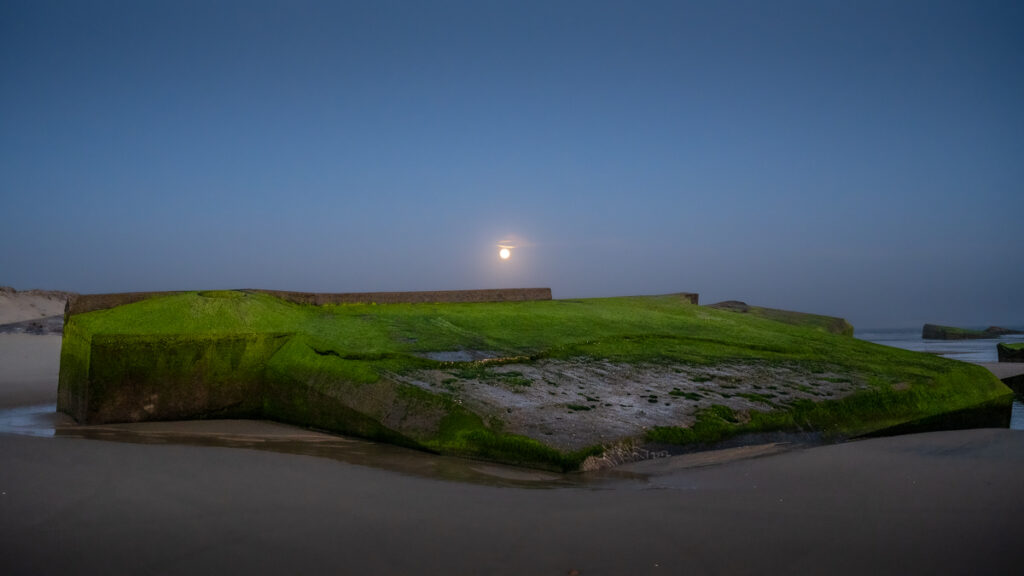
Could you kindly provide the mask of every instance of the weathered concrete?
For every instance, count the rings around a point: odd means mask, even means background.
[[[319,356],[329,356],[357,371],[366,359],[344,357],[335,350],[319,350],[305,338],[289,332],[110,334],[83,333],[77,319],[82,313],[122,306],[161,296],[202,297],[227,296],[220,291],[201,291],[196,293],[165,292],[89,295],[72,298],[66,308],[57,401],[59,411],[86,425],[122,422],[224,418],[263,418],[419,448],[435,438],[442,419],[455,410],[444,396],[424,394],[402,394],[408,391],[384,378],[326,378],[318,370]],[[347,303],[462,303],[509,302],[551,299],[550,288],[353,294],[317,294],[259,290],[233,291],[233,296],[301,303],[311,307]],[[306,360],[283,368],[273,363],[278,351],[287,346]],[[559,455],[550,449],[551,459]]]
[[[269,294],[288,301],[305,304],[320,305],[333,304],[374,303],[383,304],[406,303],[463,303],[552,300],[551,288],[519,288],[517,289],[499,289],[399,292],[337,293],[313,293],[264,290],[241,290],[245,292],[253,292]]]
[[[922,339],[944,340],[987,339],[994,339],[1006,334],[1018,334],[1021,332],[995,326],[991,326],[983,330],[976,330],[930,324],[925,324],[922,329]]]
[[[854,327],[843,318],[805,313],[763,307],[751,306],[741,301],[731,300],[708,305],[709,308],[757,316],[775,321],[798,326],[816,327],[831,333],[849,336],[853,337]]]
[[[1004,363],[1017,363],[1024,362],[1024,348],[1011,348],[1007,343],[999,343],[997,346],[997,353],[999,362]]]
[[[238,290],[242,292],[268,294],[291,302],[314,305],[368,303],[460,303],[552,300],[551,288],[519,288],[517,289],[498,289],[404,292],[328,293],[315,293],[252,289]],[[139,292],[96,294],[73,294],[69,296],[65,310],[65,321],[70,316],[130,304],[158,296],[181,294],[181,291],[165,291],[161,292]],[[695,304],[696,294],[692,298]]]
[[[699,294],[695,293],[678,293],[674,295],[681,297],[681,299],[690,303],[694,305],[699,305]]]

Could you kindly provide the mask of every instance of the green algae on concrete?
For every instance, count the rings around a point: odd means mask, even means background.
[[[154,295],[124,305],[67,315],[62,349],[58,408],[84,424],[198,418],[263,418],[399,444],[436,452],[558,470],[575,469],[610,443],[711,442],[744,432],[813,430],[835,436],[859,435],[946,412],[1010,398],[1010,391],[984,368],[873,344],[810,327],[697,306],[680,296],[472,303],[304,304],[257,292],[219,291]],[[615,407],[590,389],[598,384],[636,399],[651,414],[675,402],[672,414],[696,413],[695,420],[659,415],[647,432],[599,434],[601,441],[567,441],[568,434],[614,423]],[[727,372],[773,373],[814,375],[805,393],[766,389],[734,395]],[[530,395],[554,398],[561,429],[537,430],[529,426],[515,402]],[[549,366],[581,365],[587,369],[572,388],[542,375]],[[636,388],[644,371],[660,373],[665,393]],[[487,387],[505,395],[482,402],[476,394]],[[813,387],[840,381],[830,395]],[[461,354],[477,360],[463,362],[438,359]]]
[[[744,302],[736,301],[726,301],[708,305],[712,308],[747,314],[796,326],[803,326],[834,334],[838,334],[853,337],[855,328],[846,320],[842,318],[748,305]]]
[[[996,326],[991,326],[983,330],[971,329],[930,324],[925,324],[922,329],[922,339],[945,340],[988,339],[993,339],[1010,334],[1018,334],[1022,332]]]
[[[1024,362],[1024,342],[1018,343],[999,343],[997,347],[998,362]]]

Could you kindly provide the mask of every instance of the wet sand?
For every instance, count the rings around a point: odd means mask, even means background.
[[[0,408],[6,408],[36,404],[55,403],[57,395],[56,385],[59,372],[59,362],[61,335],[0,334]]]
[[[321,458],[226,448],[142,445],[62,438],[0,437],[0,555],[10,574],[83,573],[181,574],[198,572],[403,574],[556,574],[761,573],[993,573],[1019,567],[1019,529],[1023,512],[1024,440],[1016,431],[979,430],[865,441],[657,474],[646,481],[612,483],[601,489],[518,489],[431,480]]]
[[[5,574],[81,573],[186,574],[202,573],[503,574],[716,574],[1013,573],[1020,570],[1018,529],[1024,524],[1024,432],[1003,429],[941,432],[802,449],[763,447],[642,462],[619,468],[617,475],[559,482],[522,470],[519,487],[493,486],[322,457],[242,448],[177,444],[176,435],[220,435],[205,422],[194,426],[170,424],[149,433],[156,445],[61,436],[45,438],[0,433],[0,565]],[[53,356],[41,342],[1,341],[0,396],[7,405],[56,397],[55,368],[41,359]],[[263,423],[236,423],[234,436],[261,435]],[[498,476],[517,472],[472,462],[476,468]],[[36,364],[13,366],[7,359],[35,357]],[[19,355],[19,346],[35,347],[36,354]],[[279,431],[293,440],[306,433]]]
[[[988,369],[999,378],[1004,381],[1008,379],[1017,378],[1024,376],[1024,363],[1016,362],[978,362],[978,364]]]

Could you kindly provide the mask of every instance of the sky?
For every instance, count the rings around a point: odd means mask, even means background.
[[[858,328],[911,327],[925,323],[1024,325],[1024,3],[988,1],[671,1],[667,2],[469,1],[22,1],[0,0],[0,285],[84,292],[250,288],[329,292],[551,286],[555,299],[698,291],[704,304],[733,298],[753,304],[846,317]],[[513,245],[511,259],[498,259],[498,245]]]

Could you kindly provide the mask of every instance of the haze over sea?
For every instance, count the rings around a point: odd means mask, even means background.
[[[1024,334],[1006,335],[996,339],[958,340],[926,340],[922,338],[921,329],[892,328],[888,329],[877,329],[855,330],[855,338],[907,350],[930,353],[957,360],[977,363],[998,361],[996,347],[999,342],[1024,342]],[[1024,331],[1024,326],[1003,326],[1013,330]],[[986,326],[972,326],[965,328],[984,329]]]

